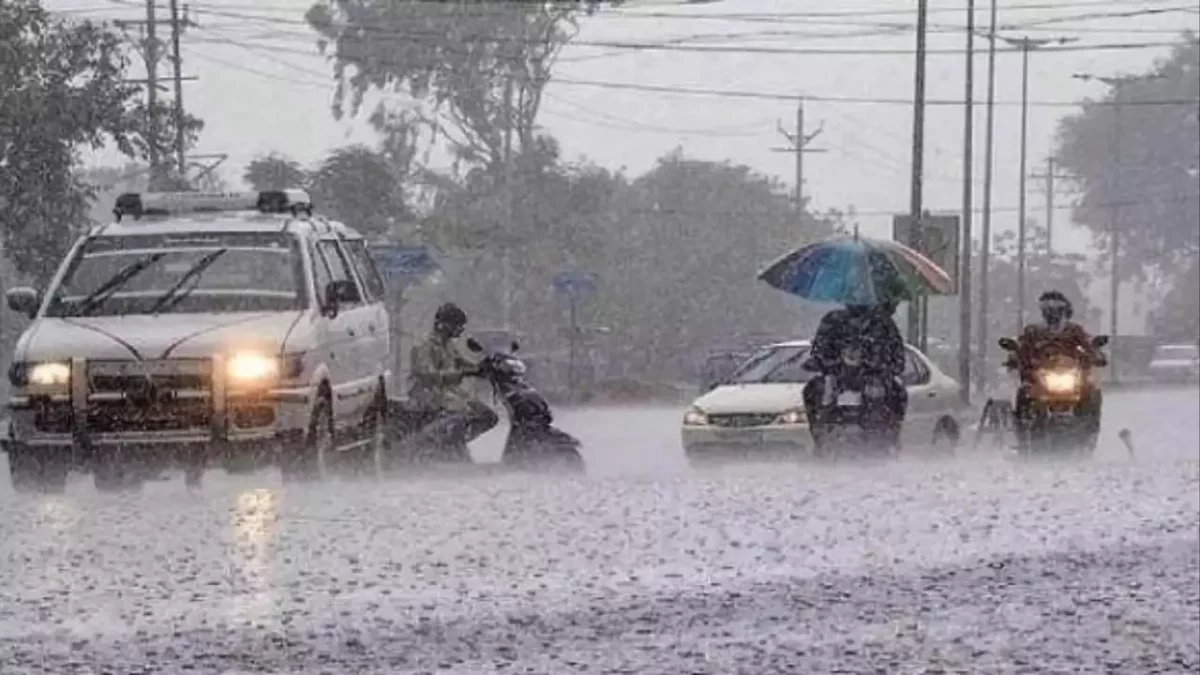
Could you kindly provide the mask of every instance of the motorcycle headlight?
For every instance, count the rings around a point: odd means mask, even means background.
[[[1067,393],[1075,391],[1078,387],[1080,383],[1080,379],[1078,371],[1070,370],[1064,371],[1050,371],[1042,373],[1042,378],[1043,384],[1047,391],[1054,393]]]
[[[807,420],[806,412],[802,409],[798,409],[790,410],[778,416],[775,421],[775,424],[786,425],[804,424]]]
[[[709,423],[708,415],[698,408],[693,408],[684,414],[683,423],[686,426],[707,426]]]
[[[67,385],[70,380],[71,369],[69,364],[64,362],[43,362],[45,363],[25,364],[24,383],[39,386],[54,386]]]

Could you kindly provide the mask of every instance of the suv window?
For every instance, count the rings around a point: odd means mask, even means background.
[[[91,237],[69,262],[61,282],[51,290],[47,315],[54,317],[74,316],[81,312],[97,316],[116,316],[154,312],[181,313],[212,313],[299,310],[307,301],[300,244],[295,235],[285,233],[198,232]]]
[[[931,373],[914,349],[906,348],[906,356],[905,369],[901,379],[906,387],[918,386],[925,384],[931,379]]]
[[[337,241],[333,240],[318,240],[317,248],[328,266],[328,270],[333,281],[347,280],[354,284],[356,288],[360,288],[351,267]],[[360,297],[357,302],[347,304],[351,306],[361,304],[362,300],[360,291]]]
[[[324,256],[315,244],[309,249],[313,264],[313,278],[315,287],[316,297],[323,298],[326,288],[333,278],[329,265]]]
[[[367,249],[366,242],[360,239],[341,242],[368,293],[370,300],[383,300],[386,296],[386,285]]]

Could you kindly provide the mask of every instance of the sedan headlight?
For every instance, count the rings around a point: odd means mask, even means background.
[[[797,408],[786,412],[778,416],[775,420],[775,424],[786,425],[804,424],[807,420],[806,412],[801,408]]]
[[[709,419],[707,414],[698,408],[693,408],[684,414],[683,423],[686,426],[707,426],[709,423]]]

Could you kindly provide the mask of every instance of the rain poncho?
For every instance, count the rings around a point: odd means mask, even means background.
[[[411,354],[411,384],[410,397],[419,405],[433,409],[452,410],[466,410],[474,398],[462,381],[477,369],[476,364],[462,355],[452,340],[434,334],[413,348]]]

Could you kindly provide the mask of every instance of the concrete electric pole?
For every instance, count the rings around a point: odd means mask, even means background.
[[[802,214],[804,210],[804,166],[803,159],[805,153],[817,153],[826,152],[825,149],[807,147],[823,131],[823,124],[811,133],[806,132],[805,121],[804,100],[802,96],[797,104],[795,133],[789,133],[780,122],[778,128],[779,133],[787,139],[789,146],[780,148],[772,148],[772,151],[794,153],[795,157],[795,178],[796,184],[794,196],[796,215]]]

